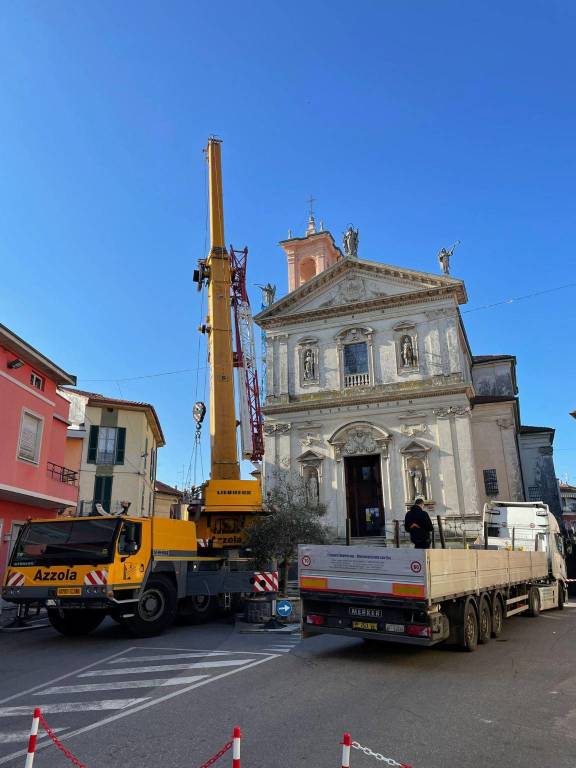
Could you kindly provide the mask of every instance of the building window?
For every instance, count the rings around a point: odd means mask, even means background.
[[[535,502],[540,500],[540,496],[539,487],[537,486],[529,486],[528,491],[528,500],[532,502]]]
[[[126,429],[121,427],[100,427],[92,425],[90,429],[87,459],[87,463],[104,464],[111,465],[124,463],[126,434]]]
[[[349,387],[360,386],[369,384],[369,376],[368,347],[366,342],[356,342],[358,343],[345,344],[343,348],[344,374],[344,381],[345,387]]]
[[[39,464],[43,423],[43,419],[25,410],[22,415],[18,453],[18,458],[22,460]]]
[[[112,513],[112,503],[111,499],[112,495],[113,476],[96,476],[94,486],[93,512],[96,512],[96,504],[101,504],[104,510],[109,513]]]
[[[151,450],[150,471],[150,479],[153,483],[155,479],[156,463],[156,452],[154,447],[153,446]]]
[[[30,385],[38,390],[43,391],[44,389],[44,379],[40,376],[33,372],[32,371],[30,378]]]
[[[493,496],[498,495],[499,492],[498,485],[496,469],[484,469],[483,472],[484,480],[485,492],[487,496]]]

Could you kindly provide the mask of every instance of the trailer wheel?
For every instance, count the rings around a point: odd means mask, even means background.
[[[531,617],[537,617],[540,613],[540,593],[537,587],[532,586],[529,593],[528,608],[527,615]]]
[[[463,614],[463,632],[462,647],[464,651],[471,652],[477,649],[479,630],[478,623],[478,618],[475,606],[473,600],[468,600],[465,606]]]
[[[137,637],[150,637],[159,634],[172,624],[176,615],[177,603],[176,590],[171,580],[159,574],[151,577],[146,584],[139,599],[134,616],[123,619],[123,623],[131,634]]]
[[[210,620],[216,611],[218,599],[205,595],[194,595],[181,600],[178,607],[178,619],[180,623],[193,625],[205,623]]]
[[[101,611],[96,611],[90,610],[84,611],[79,610],[63,610],[61,615],[59,610],[48,610],[48,618],[51,625],[55,629],[61,634],[67,636],[78,636],[87,635],[99,626],[105,617],[105,613]]]
[[[492,613],[492,631],[491,633],[493,638],[497,638],[501,635],[503,628],[504,614],[503,603],[500,595],[496,595],[493,602]]]
[[[479,613],[478,644],[484,644],[488,643],[491,637],[492,627],[492,620],[490,606],[488,599],[484,594],[480,602]]]

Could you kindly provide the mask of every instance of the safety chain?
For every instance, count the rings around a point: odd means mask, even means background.
[[[357,742],[353,741],[351,745],[353,748],[364,752],[367,756],[374,757],[376,760],[384,762],[391,766],[395,766],[399,768],[410,768],[412,767],[404,763],[400,763],[391,758],[388,758],[379,753],[373,752],[369,747],[365,747],[361,745]]]
[[[219,752],[218,752],[207,761],[200,766],[200,768],[207,768],[212,765],[220,759],[232,746],[233,743],[232,740],[225,744]]]
[[[77,758],[61,743],[47,723],[42,714],[40,714],[39,719],[41,724],[49,737],[60,751],[78,768],[86,768],[86,766]]]

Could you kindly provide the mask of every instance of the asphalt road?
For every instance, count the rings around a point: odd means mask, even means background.
[[[110,621],[88,638],[66,639],[47,628],[15,633],[0,632],[0,765],[22,765],[32,707],[41,706],[51,727],[88,768],[197,768],[227,741],[235,724],[243,727],[242,768],[294,767],[337,768],[341,763],[339,742],[344,731],[350,731],[354,739],[380,753],[418,768],[477,768],[495,765],[510,768],[573,768],[576,761],[576,609],[568,607],[562,612],[546,612],[536,619],[517,617],[507,621],[502,637],[470,654],[443,648],[425,650],[337,638],[243,634],[225,621],[200,627],[176,627],[153,640],[132,640]],[[51,745],[36,755],[35,768],[63,768],[72,765]],[[353,750],[351,768],[372,768],[384,764]],[[230,752],[216,765],[231,766]]]

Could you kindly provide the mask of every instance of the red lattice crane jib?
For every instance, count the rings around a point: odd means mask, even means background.
[[[232,270],[231,301],[234,313],[235,333],[235,365],[239,370],[239,379],[243,384],[239,393],[243,457],[255,462],[262,461],[264,449],[261,408],[252,316],[246,283],[246,272],[248,249],[236,250],[230,245],[230,257]]]

